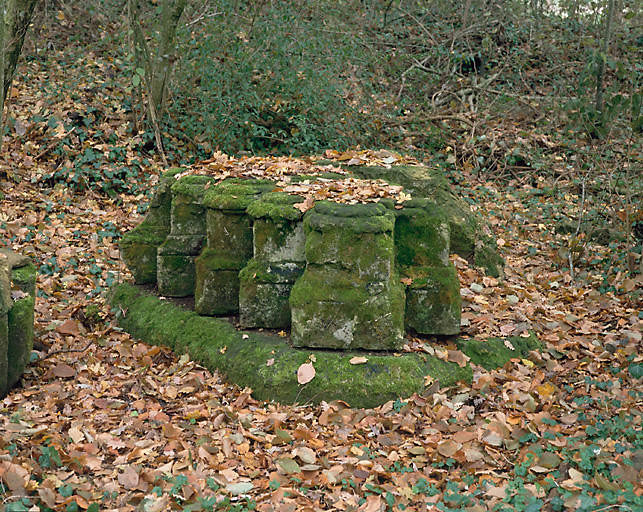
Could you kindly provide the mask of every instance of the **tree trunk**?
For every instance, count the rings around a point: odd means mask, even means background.
[[[164,0],[162,7],[160,26],[160,39],[153,68],[154,71],[151,86],[152,101],[156,109],[160,113],[163,103],[167,80],[174,60],[174,52],[176,29],[180,18],[188,0]]]
[[[602,112],[603,108],[603,88],[605,67],[609,46],[609,42],[611,35],[611,26],[614,12],[615,0],[608,0],[607,10],[605,24],[605,29],[601,46],[601,51],[599,57],[598,66],[596,76],[596,85],[595,106],[596,112]]]
[[[24,41],[25,36],[31,22],[34,10],[38,0],[0,0],[0,13],[3,17],[0,21],[0,149],[2,145],[2,140],[4,132],[4,107],[6,99],[15,71]]]
[[[156,53],[153,58],[139,21],[141,14],[139,0],[128,0],[129,22],[134,38],[134,47],[137,64],[145,70],[146,89],[149,95],[150,107],[154,112],[159,113],[163,106],[167,81],[174,58],[174,50],[176,31],[179,20],[187,4],[187,0],[163,0],[158,30],[160,35]]]
[[[34,10],[38,0],[7,0],[4,2],[6,11],[5,20],[6,24],[4,28],[4,54],[3,81],[4,85],[3,90],[3,98],[5,98],[10,87],[17,64],[23,45],[25,36],[31,22]]]

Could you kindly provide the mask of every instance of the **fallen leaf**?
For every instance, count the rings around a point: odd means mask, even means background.
[[[2,475],[2,480],[12,492],[13,494],[24,495],[27,484],[29,480],[29,472],[24,468],[18,464],[14,464],[8,461],[3,461],[0,467],[0,472]]]
[[[301,470],[299,465],[294,459],[287,457],[276,460],[276,464],[281,471],[285,474],[292,474],[299,473]]]
[[[384,506],[384,503],[379,495],[370,495],[366,497],[366,501],[357,509],[360,512],[381,512]]]
[[[297,371],[297,379],[299,384],[305,384],[309,382],[314,378],[316,373],[314,366],[310,363],[305,363],[300,365]]]
[[[438,453],[439,453],[445,457],[450,457],[456,453],[462,446],[461,444],[455,441],[451,440],[446,440],[440,443],[439,442],[437,449]]]
[[[117,478],[119,483],[126,489],[130,490],[134,489],[138,486],[139,480],[139,475],[136,471],[132,466],[127,466],[123,472],[118,474]]]
[[[462,352],[458,350],[448,350],[448,361],[457,363],[461,367],[465,367],[470,358]]]
[[[241,482],[230,484],[226,486],[226,490],[231,494],[236,496],[237,495],[246,494],[252,490],[254,486],[251,482]]]
[[[354,356],[356,357],[352,357],[349,362],[351,365],[355,365],[362,364],[366,363],[368,360],[366,357],[360,356]]]
[[[56,377],[61,378],[68,378],[76,376],[76,370],[72,367],[64,363],[60,363],[52,369],[52,372]]]
[[[297,447],[293,452],[293,457],[296,457],[306,464],[314,464],[316,460],[316,456],[314,451],[307,447]]]
[[[68,335],[78,335],[80,332],[78,322],[72,319],[67,319],[61,324],[56,327],[56,331],[61,334]]]

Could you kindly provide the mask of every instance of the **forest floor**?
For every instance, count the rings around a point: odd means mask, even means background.
[[[12,120],[1,158],[0,236],[4,243],[33,258],[39,268],[36,310],[36,357],[19,384],[2,402],[0,420],[0,493],[5,510],[142,510],[148,512],[168,510],[357,510],[371,512],[389,510],[642,510],[643,476],[641,313],[641,276],[613,270],[622,245],[607,247],[587,240],[570,246],[571,235],[555,233],[560,214],[579,217],[583,200],[572,180],[514,179],[500,184],[460,173],[459,190],[490,223],[506,262],[506,277],[496,280],[456,258],[463,294],[463,335],[479,338],[513,335],[533,330],[545,344],[543,351],[511,362],[494,372],[476,368],[473,383],[442,390],[430,385],[425,392],[364,411],[340,402],[295,406],[255,401],[251,394],[178,354],[134,340],[114,326],[103,295],[110,284],[129,277],[117,253],[120,234],[138,224],[161,166],[157,158],[140,156],[146,143],[132,128],[134,122],[108,87],[96,89],[81,83],[89,75],[109,76],[111,65],[88,56],[89,71],[63,90],[34,61],[28,64],[10,99]],[[365,150],[352,155],[371,163],[374,154]],[[64,76],[66,63],[60,61],[51,76]],[[126,187],[128,181],[141,180],[139,190]],[[575,272],[569,270],[569,249]]]

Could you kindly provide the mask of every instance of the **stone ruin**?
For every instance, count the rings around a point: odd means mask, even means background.
[[[19,255],[7,249],[0,249],[0,396],[5,396],[9,390],[18,382],[29,360],[33,348],[34,332],[34,309],[36,290],[36,269],[29,258]]]
[[[426,177],[423,183],[416,174],[426,168],[404,168],[398,172],[412,175],[408,188],[395,187],[396,193],[363,201],[342,199],[341,186],[325,200],[312,201],[313,194],[305,190],[316,190],[315,198],[325,197],[319,190],[346,175],[327,174],[282,176],[276,179],[190,174],[176,168],[163,174],[145,220],[121,239],[121,256],[138,284],[155,284],[160,295],[170,297],[194,297],[195,312],[204,316],[237,316],[241,328],[290,329],[292,346],[331,349],[401,350],[406,330],[427,335],[451,335],[459,332],[461,303],[457,273],[449,258],[454,232],[460,239],[471,223],[468,207],[438,204]],[[362,168],[362,177],[350,177],[356,186],[373,187],[391,174],[391,168]],[[465,243],[474,257],[489,253],[488,246],[476,240]],[[491,259],[490,269],[499,262]]]

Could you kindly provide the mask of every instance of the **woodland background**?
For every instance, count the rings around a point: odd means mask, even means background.
[[[641,285],[643,224],[641,162],[643,40],[640,3],[632,0],[505,1],[315,0],[306,1],[88,0],[83,2],[4,0],[2,71],[5,99],[0,169],[2,241],[38,262],[37,338],[33,364],[18,387],[2,403],[0,442],[0,493],[6,510],[407,510],[641,510],[643,451],[641,429]],[[481,337],[534,330],[546,344],[544,351],[491,372],[477,369],[473,384],[444,390],[429,382],[425,393],[364,412],[340,403],[292,407],[263,403],[185,358],[135,341],[113,327],[101,293],[125,274],[116,250],[120,234],[140,222],[160,171],[170,165],[187,165],[225,152],[244,165],[318,155],[352,165],[401,160],[398,153],[443,170],[463,197],[490,222],[507,263],[505,279],[496,280],[456,258],[463,294],[463,335]],[[408,350],[423,350],[423,340],[409,340]]]

